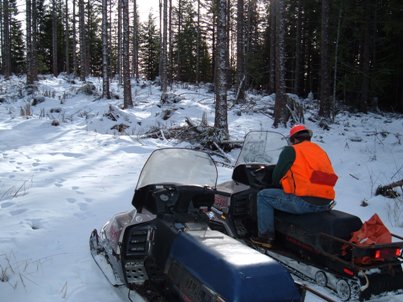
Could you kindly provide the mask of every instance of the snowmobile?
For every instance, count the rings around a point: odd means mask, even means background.
[[[280,133],[268,131],[258,131],[247,134],[233,171],[231,180],[218,185],[213,206],[208,214],[210,219],[210,228],[238,239],[268,255],[282,263],[293,275],[332,290],[344,301],[349,300],[368,300],[374,295],[380,295],[390,291],[402,291],[403,287],[402,256],[403,238],[392,233],[395,242],[388,244],[377,244],[365,246],[360,246],[349,241],[353,233],[361,228],[363,224],[359,217],[334,209],[327,212],[310,214],[295,215],[279,211],[275,212],[276,241],[272,249],[265,249],[254,244],[249,239],[257,234],[256,197],[259,190],[272,187],[272,173],[282,148],[288,144],[287,138]]]
[[[218,176],[216,164],[208,153],[189,149],[165,148],[153,151],[141,171],[132,201],[133,209],[113,216],[100,230],[93,230],[89,241],[91,254],[102,272],[112,285],[125,293],[129,301],[191,301],[195,302],[254,301],[304,301],[304,289],[296,284],[288,270],[270,257],[221,232],[208,228],[209,219],[206,213],[210,212],[214,201]]]

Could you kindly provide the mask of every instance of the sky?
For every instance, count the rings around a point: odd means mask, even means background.
[[[161,0],[137,0],[137,4],[139,17],[141,22],[147,21],[150,10],[155,17],[157,17],[159,13],[159,1]],[[17,0],[18,5],[17,7],[19,12],[18,19],[23,21],[24,19],[25,21],[25,1],[19,0]],[[70,10],[72,10],[72,4],[70,0],[69,5]],[[24,27],[25,29],[25,25],[24,23]]]
[[[160,0],[137,0],[138,10],[139,17],[142,22],[146,21],[150,12],[151,11],[155,18],[156,17],[157,17],[159,13],[159,4]]]
[[[186,86],[174,86],[171,92],[179,96],[180,101],[172,105],[173,115],[165,121],[161,116],[159,87],[147,83],[133,87],[134,109],[121,111],[122,98],[99,99],[98,95],[87,96],[79,93],[80,82],[71,83],[62,77],[43,76],[39,82],[37,95],[43,96],[43,102],[31,107],[32,116],[21,116],[21,112],[32,99],[23,95],[25,79],[13,77],[9,82],[0,77],[0,301],[9,302],[113,302],[120,301],[123,296],[110,286],[91,258],[88,242],[91,230],[101,228],[112,215],[132,209],[131,201],[141,168],[152,151],[164,147],[193,147],[189,144],[167,139],[145,139],[143,133],[151,129],[164,129],[185,124],[186,117],[200,123],[203,113],[207,114],[209,126],[214,123],[214,96],[206,87]],[[329,130],[320,129],[315,121],[317,101],[307,98],[300,100],[306,109],[306,126],[314,131],[313,139],[327,151],[339,178],[336,188],[336,209],[358,215],[363,222],[377,213],[391,232],[403,236],[402,197],[392,199],[374,195],[377,186],[403,179],[403,116],[396,114],[368,114],[339,112]],[[272,118],[267,114],[273,104],[273,96],[248,94],[249,106],[229,105],[228,117],[231,140],[241,140],[250,130],[275,130],[287,136],[289,130],[285,128],[272,129]],[[219,183],[231,179],[232,169],[218,164]],[[129,124],[126,135],[121,135],[111,128],[119,123]],[[372,299],[381,302],[403,301],[402,295]],[[237,148],[226,155],[234,164],[239,152]],[[91,78],[99,94],[102,88],[101,79]],[[112,94],[122,96],[123,91],[112,82]],[[308,294],[306,302],[321,301]],[[117,122],[108,118],[111,107]],[[57,120],[60,126],[51,126]]]

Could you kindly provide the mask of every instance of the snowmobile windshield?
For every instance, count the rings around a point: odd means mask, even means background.
[[[136,190],[148,185],[157,184],[171,184],[184,185],[207,186],[215,189],[218,175],[217,168],[213,160],[210,155],[204,152],[189,149],[179,148],[166,148],[153,151],[145,164],[139,177]]]
[[[252,131],[247,134],[244,141],[242,149],[236,163],[236,166],[244,164],[256,164],[275,165],[282,150],[284,146],[288,145],[287,138],[283,135],[277,132],[265,131]]]

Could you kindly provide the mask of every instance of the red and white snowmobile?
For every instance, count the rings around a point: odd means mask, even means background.
[[[313,281],[322,286],[334,290],[342,300],[368,300],[374,295],[381,295],[391,291],[402,291],[403,287],[402,255],[403,243],[403,238],[392,234],[395,242],[386,244],[358,245],[350,241],[353,233],[361,229],[362,221],[356,216],[337,210],[322,213],[295,215],[277,211],[275,216],[276,236],[275,244],[272,249],[265,250],[250,243],[249,238],[257,235],[256,210],[256,196],[258,191],[272,186],[271,175],[281,151],[288,141],[281,133],[266,131],[262,132],[251,132],[246,136],[230,181],[218,185],[214,203],[209,213],[210,227],[234,238],[240,239],[282,263],[286,267],[296,276]]]
[[[176,301],[211,302],[236,301],[240,302],[299,301],[304,300],[304,291],[294,281],[288,271],[276,261],[231,237],[208,227],[209,220],[206,214],[212,207],[216,191],[217,171],[215,163],[207,153],[188,149],[168,148],[154,151],[150,156],[142,169],[132,201],[133,209],[127,212],[114,215],[99,231],[94,230],[90,237],[90,248],[93,258],[112,285],[124,291],[130,301]]]

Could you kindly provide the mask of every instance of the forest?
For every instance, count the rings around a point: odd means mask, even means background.
[[[64,75],[84,81],[90,76],[103,77],[103,97],[110,98],[110,79],[117,79],[124,89],[124,108],[133,107],[131,83],[137,79],[146,79],[160,83],[162,93],[161,102],[165,100],[172,82],[211,83],[216,95],[216,126],[224,130],[228,127],[225,115],[228,88],[237,92],[234,102],[248,102],[247,91],[275,94],[274,125],[285,124],[290,117],[289,93],[304,97],[310,95],[319,100],[318,114],[324,119],[332,120],[340,105],[345,105],[353,112],[384,111],[403,112],[403,2],[399,0],[275,0],[159,0],[158,16],[151,14],[139,18],[137,0],[0,0],[0,37],[1,49],[0,72],[6,81],[13,74],[26,76],[27,89],[34,89],[36,80],[43,74]]]

